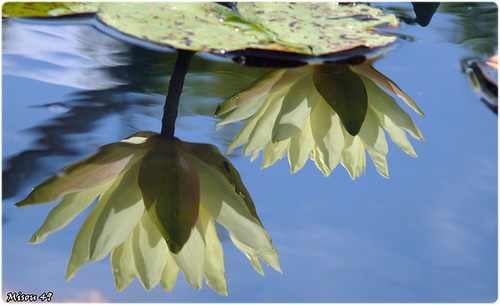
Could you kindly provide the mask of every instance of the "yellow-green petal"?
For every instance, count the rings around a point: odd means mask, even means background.
[[[264,148],[263,161],[261,168],[262,169],[266,168],[273,164],[278,160],[284,157],[285,154],[288,149],[290,142],[290,140],[286,140],[277,142],[269,141]]]
[[[228,145],[227,150],[228,154],[235,148],[247,143],[249,138],[260,119],[264,114],[267,109],[271,103],[271,98],[267,97],[264,103],[253,116],[246,121],[240,129],[235,137],[232,142]]]
[[[259,257],[256,251],[244,244],[240,242],[235,238],[231,235],[230,235],[232,241],[238,249],[244,253],[250,261],[255,271],[264,276],[264,272],[259,260]]]
[[[366,150],[370,156],[377,169],[377,171],[384,177],[389,179],[388,166],[386,158],[386,155],[381,154],[375,150],[370,147],[365,145]]]
[[[216,123],[215,128],[217,130],[224,125],[226,125],[235,122],[244,120],[250,117],[255,114],[265,101],[266,95],[258,96],[243,105],[242,105],[237,108],[226,117],[220,121]]]
[[[236,238],[241,242],[254,249],[260,254],[278,255],[271,244],[271,239],[260,223],[248,210],[242,199],[233,190],[232,186],[228,184],[222,175],[213,169],[201,162],[194,159],[192,162],[200,176],[201,186],[201,200],[202,204],[210,214]]]
[[[203,269],[205,250],[205,238],[200,218],[196,224],[189,239],[182,249],[178,254],[171,254],[179,268],[183,273],[187,283],[194,288],[201,289],[203,281]]]
[[[383,88],[393,93],[401,98],[406,104],[423,117],[425,113],[423,113],[412,99],[405,93],[391,80],[381,73],[375,69],[370,65],[358,65],[353,67],[354,71],[369,78]]]
[[[326,177],[329,175],[333,169],[337,166],[340,161],[341,153],[344,147],[344,135],[342,131],[342,125],[339,117],[334,110],[330,108],[322,98],[318,96],[321,100],[317,105],[311,114],[311,128],[315,144],[313,160]]]
[[[167,260],[164,269],[162,273],[161,278],[159,283],[166,291],[170,292],[173,288],[176,282],[178,276],[179,268],[174,259],[167,251]]]
[[[366,163],[366,157],[364,147],[359,137],[355,136],[351,136],[348,132],[343,129],[344,134],[345,144],[344,148],[341,154],[341,161],[342,165],[346,168],[350,175],[353,180],[360,175],[365,171]]]
[[[29,243],[37,244],[43,242],[48,235],[67,226],[74,218],[94,202],[97,197],[106,190],[107,190],[114,180],[111,180],[98,186],[77,192],[71,193],[64,196],[62,201],[51,210],[43,224],[33,235]]]
[[[311,110],[318,101],[317,99],[311,99],[307,97],[314,88],[310,75],[304,75],[293,84],[285,95],[272,132],[272,137],[273,141],[280,141],[288,139],[300,131],[303,127],[305,123],[305,119],[310,115]]]
[[[138,276],[145,289],[148,291],[156,286],[160,280],[167,260],[168,248],[162,236],[154,223],[151,219],[148,213],[144,213],[139,223],[132,232],[132,251],[134,259],[135,267]]]
[[[101,226],[96,228],[96,224],[100,218],[104,210],[110,209],[107,200],[99,200],[83,223],[75,239],[72,249],[70,258],[67,269],[66,280],[71,279],[76,273],[78,269],[92,258],[94,260],[105,257],[112,248],[106,247],[100,247],[96,253],[95,241],[97,236],[99,236],[103,227]],[[119,188],[122,178],[127,174],[123,171],[108,189],[107,191],[112,193]],[[139,163],[138,162],[131,168],[132,172],[134,167],[137,168]],[[127,233],[123,238],[119,243],[123,242],[128,235]],[[91,246],[91,239],[94,238],[94,242]],[[131,227],[136,226],[133,223]]]
[[[244,201],[250,213],[257,219],[258,219],[253,201],[248,191],[244,185],[237,170],[227,158],[221,154],[217,147],[213,145],[196,143],[182,142],[183,148],[190,154],[210,166],[224,176],[227,182],[234,187],[234,192],[238,194]]]
[[[205,250],[205,256],[203,266],[203,272],[207,285],[222,295],[227,296],[227,288],[225,274],[225,269],[223,255],[223,248],[218,238],[215,225],[213,219],[203,207],[200,210],[200,217],[204,232],[205,232],[205,241],[206,245]]]
[[[146,142],[148,138],[152,137],[150,136],[158,135],[158,133],[150,131],[139,131],[121,141],[122,142],[134,144],[141,144]]]
[[[243,151],[243,155],[247,156],[253,151],[258,151],[262,150],[269,140],[270,141],[272,138],[272,130],[275,123],[276,118],[279,112],[281,105],[283,101],[282,91],[268,97],[269,105],[262,114],[252,131],[245,146]]]
[[[112,250],[110,258],[112,270],[114,278],[115,286],[119,292],[123,290],[136,278],[137,274],[135,267],[134,259],[132,251],[132,234],[130,234],[128,238],[121,244],[117,247]]]
[[[112,186],[100,197],[99,202],[103,207],[96,219],[89,242],[90,260],[95,261],[104,258],[114,248],[123,242],[130,234],[139,221],[144,211],[144,205],[139,187],[137,185],[137,179],[141,162],[137,162],[116,179]]]
[[[275,69],[267,73],[267,74],[251,83],[248,88],[230,97],[220,104],[216,110],[215,115],[219,116],[224,114],[234,109],[242,108],[246,108],[247,103],[250,103],[258,98],[259,96],[266,95],[270,92],[274,84],[282,77],[286,70],[287,69]]]
[[[278,272],[282,273],[281,267],[279,265],[277,252],[271,253],[261,253],[239,241],[238,239],[231,235],[232,242],[237,246],[237,248],[244,252],[247,257],[250,261],[255,270],[262,275],[264,274],[262,267],[259,261],[259,257],[266,265],[273,267]]]
[[[367,89],[369,95],[370,105],[373,109],[382,114],[393,122],[397,126],[406,130],[416,139],[423,140],[423,136],[414,123],[410,116],[399,106],[395,100],[381,89],[370,79],[362,75],[360,75]]]
[[[310,115],[306,120],[304,127],[299,133],[293,136],[290,140],[288,151],[288,158],[291,170],[291,173],[294,173],[301,169],[305,164],[313,148],[315,143],[311,128]]]
[[[378,153],[385,156],[388,152],[388,147],[384,131],[379,120],[377,115],[371,107],[368,107],[368,109],[365,121],[358,135],[361,140],[366,144],[365,146],[370,147]]]
[[[406,135],[405,131],[394,124],[391,120],[386,117],[382,117],[382,115],[379,115],[379,119],[380,119],[384,128],[388,133],[392,141],[398,145],[404,152],[413,157],[418,157],[412,146]]]
[[[146,150],[145,144],[134,144],[118,142],[102,146],[97,153],[80,161],[64,167],[59,173],[49,178],[39,185],[35,187],[26,199],[16,204],[19,207],[27,205],[38,204],[52,202],[59,200],[63,195],[96,186],[116,177],[121,171],[125,170],[139,158],[142,157]]]

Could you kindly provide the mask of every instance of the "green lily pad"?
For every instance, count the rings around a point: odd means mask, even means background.
[[[261,25],[276,36],[269,41],[282,46],[283,50],[306,54],[317,55],[340,52],[358,47],[367,47],[372,48],[386,45],[396,41],[396,36],[384,36],[371,31],[378,26],[397,26],[397,21],[395,15],[387,14],[380,10],[366,5],[341,5],[330,2],[297,2],[293,3],[281,2],[240,2],[238,6],[238,10],[244,20],[248,22]],[[255,47],[262,49],[269,49],[268,45],[263,44]]]
[[[172,3],[152,2],[93,2],[85,3],[67,2],[63,3],[41,2],[11,2],[3,5],[2,12],[3,17],[41,17],[60,16],[84,13],[95,13],[101,22],[127,35],[159,45],[181,49],[219,54],[226,54],[248,50],[255,50],[293,54],[313,57],[353,50],[361,47],[371,49],[388,45],[395,41],[397,37],[377,34],[373,29],[380,26],[397,26],[397,21],[395,16],[366,5],[342,5],[329,2],[308,3],[302,2],[293,3],[281,2],[242,2],[237,5],[238,14],[225,6],[212,2],[176,2]]]
[[[2,5],[2,18],[17,17],[53,17],[71,15],[83,13],[95,13],[98,9],[98,3],[81,3],[59,2],[8,2]]]

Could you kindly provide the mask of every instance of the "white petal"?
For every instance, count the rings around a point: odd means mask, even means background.
[[[82,265],[90,260],[91,252],[90,241],[94,231],[96,223],[102,212],[106,207],[106,202],[99,200],[96,205],[92,210],[83,223],[75,239],[67,269],[66,280],[71,279]],[[108,189],[111,192],[117,188],[122,178],[125,173],[121,173]]]
[[[253,134],[255,129],[259,129],[260,119],[264,116],[268,116],[268,109],[277,99],[281,99],[286,93],[287,89],[292,85],[288,84],[294,79],[300,75],[300,71],[296,71],[293,69],[284,69],[286,70],[281,79],[275,85],[270,93],[263,96],[265,100],[260,107],[252,117],[246,121],[244,125],[242,126],[232,142],[228,145],[227,152],[230,153],[233,149],[242,145],[248,143]],[[253,149],[249,150],[245,146],[244,156],[250,155]],[[269,140],[271,140],[271,136],[269,136]],[[261,150],[263,146],[258,149]]]
[[[300,131],[304,126],[306,118],[310,115],[312,109],[319,100],[308,98],[314,89],[314,87],[310,75],[305,75],[292,85],[285,96],[278,115],[272,132],[273,140],[283,141],[282,140],[288,139]]]
[[[358,135],[361,140],[369,147],[376,151],[378,153],[385,156],[388,152],[388,147],[384,132],[381,126],[381,124],[376,114],[370,105],[367,110],[366,116],[362,126]]]
[[[404,152],[411,156],[416,157],[417,157],[417,155],[414,150],[405,133],[404,130],[398,127],[389,119],[385,119],[385,120],[383,124],[384,128],[388,133],[392,141],[398,145]]]
[[[259,261],[259,256],[263,262],[272,267],[278,272],[283,273],[279,265],[277,253],[267,254],[259,253],[250,247],[241,242],[236,238],[232,235],[230,235],[233,242],[237,247],[239,249],[244,252],[247,257],[250,261],[255,270],[262,275],[264,274],[262,267]]]
[[[115,287],[120,291],[124,290],[133,280],[137,275],[135,268],[133,255],[132,250],[132,233],[124,242],[117,247],[111,251],[111,258],[110,258],[112,270],[115,282]]]
[[[168,252],[168,257],[160,280],[160,284],[163,288],[169,292],[173,289],[173,287],[175,284],[178,276],[179,268],[171,254]]]
[[[142,194],[137,183],[140,162],[138,162],[126,172],[118,177],[110,188],[103,194],[99,200],[99,204],[104,205],[98,216],[94,225],[93,232],[90,238],[90,260],[95,261],[104,258],[115,247],[122,243],[129,235],[141,218],[144,212],[144,204],[142,200]]]
[[[219,107],[216,112],[216,115],[222,115],[236,108],[237,109],[246,108],[249,103],[253,103],[254,101],[266,96],[272,91],[274,86],[283,78],[283,74],[289,70],[287,69],[281,69],[277,70],[272,70],[262,77],[252,82],[248,88],[225,100]],[[228,124],[226,122],[222,124]]]
[[[221,174],[207,165],[197,159],[193,159],[191,162],[199,175],[200,179],[201,193],[201,203],[206,210],[239,241],[256,250],[260,255],[267,254],[277,256],[276,252],[272,246],[271,241],[269,236],[257,219],[252,216],[243,200],[239,195],[235,193],[234,189],[224,178]]]
[[[341,155],[341,162],[343,166],[347,169],[350,175],[353,180],[363,172],[365,171],[366,161],[366,157],[364,147],[359,137],[358,136],[352,137],[342,126],[342,130],[344,134],[345,144],[344,148]]]
[[[154,132],[148,131],[139,131],[125,139],[120,142],[122,142],[134,144],[141,144],[147,141],[148,138],[154,135],[158,135],[159,134]]]
[[[306,118],[305,125],[301,131],[290,139],[290,143],[288,151],[288,158],[290,165],[292,174],[301,169],[305,164],[314,146],[314,140],[312,132],[310,120],[310,116]]]
[[[233,149],[242,145],[247,142],[255,127],[259,120],[263,115],[270,104],[270,100],[266,98],[266,101],[260,108],[254,116],[253,116],[244,123],[233,140],[228,146],[227,153],[230,153]]]
[[[144,287],[148,291],[156,286],[160,281],[168,256],[168,248],[165,241],[162,237],[161,234],[147,213],[143,213],[142,217],[138,224],[132,232],[132,252],[134,257],[135,267],[139,278]]]
[[[205,251],[205,257],[203,265],[203,272],[206,282],[209,286],[220,294],[227,296],[227,290],[225,274],[225,269],[223,257],[223,251],[222,246],[218,238],[214,222],[212,218],[204,208],[200,205],[200,218],[204,230],[206,246]]]
[[[389,176],[388,171],[388,166],[386,158],[386,156],[379,153],[373,149],[368,146],[365,146],[366,150],[369,154],[379,173],[386,178],[390,177]]]
[[[188,241],[177,255],[170,253],[170,254],[174,259],[176,263],[183,272],[186,282],[193,287],[197,289],[201,289],[203,280],[203,270],[205,247],[205,237],[203,233],[203,228],[199,217]],[[201,183],[201,176],[200,181]]]
[[[256,251],[250,247],[240,242],[230,234],[231,239],[238,249],[244,253],[250,261],[252,265],[257,272],[262,275],[264,275],[264,273],[258,257],[258,255]]]
[[[362,76],[364,82],[366,78],[367,78],[376,83],[380,86],[389,91],[400,97],[403,101],[415,111],[422,116],[424,116],[423,112],[419,108],[411,98],[405,93],[391,80],[381,73],[375,69],[370,65],[357,65],[352,67],[353,70],[358,73],[359,76]]]
[[[41,228],[37,230],[31,238],[30,243],[37,244],[43,242],[48,235],[67,226],[74,218],[94,202],[97,197],[106,190],[107,190],[114,180],[111,180],[96,187],[65,195],[62,201],[51,210]]]
[[[289,145],[290,140],[283,140],[285,141],[275,142],[269,141],[264,148],[264,152],[263,161],[261,168],[266,168],[273,164],[278,160],[284,157],[284,156]]]
[[[59,200],[63,195],[94,187],[117,177],[123,171],[133,164],[141,157],[145,154],[147,145],[138,145],[118,142],[102,146],[97,153],[80,161],[64,167],[57,175],[51,177],[35,188],[26,199],[16,204],[16,206],[21,206],[52,202]]]
[[[311,115],[311,128],[315,143],[314,156],[314,160],[316,164],[322,171],[325,176],[329,175],[339,162],[344,145],[344,136],[342,130],[342,125],[338,116],[321,97],[322,100],[316,106]]]
[[[253,99],[242,105],[237,107],[233,112],[226,117],[220,121],[216,123],[216,130],[224,125],[239,121],[245,120],[255,114],[265,101],[267,95],[262,95],[256,97]]]
[[[267,143],[272,140],[272,130],[275,123],[276,118],[279,112],[281,105],[283,101],[283,96],[286,91],[282,90],[276,93],[270,95],[267,99],[265,104],[269,103],[268,108],[267,106],[255,126],[250,135],[243,151],[243,155],[249,155],[253,151],[257,150],[258,151],[262,150]]]
[[[418,139],[423,140],[422,134],[414,124],[414,123],[410,116],[397,104],[395,100],[381,89],[372,81],[364,76],[360,75],[367,89],[369,100],[369,104],[373,109],[382,114],[387,118],[392,121],[395,125],[408,131],[414,138]]]

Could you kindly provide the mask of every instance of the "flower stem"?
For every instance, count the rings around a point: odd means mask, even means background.
[[[183,87],[185,78],[191,59],[195,52],[184,50],[178,50],[178,54],[173,73],[170,80],[167,94],[164,107],[164,112],[162,122],[161,137],[173,138],[175,130],[175,122],[178,115],[178,109],[180,97]]]

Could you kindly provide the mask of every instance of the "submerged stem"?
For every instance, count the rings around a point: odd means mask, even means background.
[[[173,73],[170,80],[164,107],[164,112],[162,121],[161,137],[173,138],[175,129],[175,122],[178,115],[178,109],[180,97],[183,88],[185,76],[187,73],[191,59],[195,52],[184,50],[178,50],[178,54]]]

